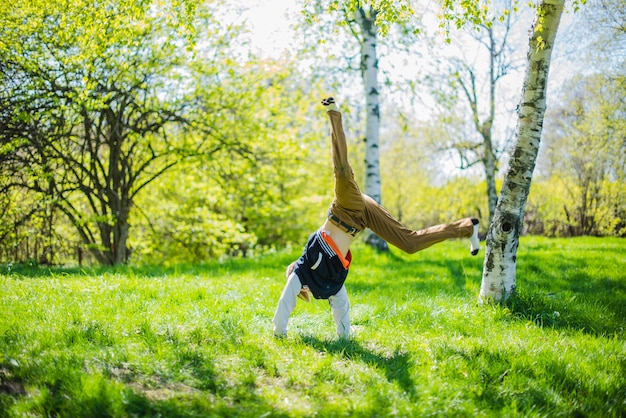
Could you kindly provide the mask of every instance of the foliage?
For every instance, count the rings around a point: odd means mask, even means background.
[[[148,2],[119,0],[101,7],[100,3],[88,0],[76,2],[58,1],[43,3],[34,0],[13,4],[3,9],[0,18],[3,42],[0,46],[2,61],[2,143],[19,143],[3,153],[15,187],[42,195],[75,226],[83,241],[100,263],[113,264],[127,260],[128,212],[135,194],[176,162],[166,133],[170,124],[183,122],[181,114],[187,103],[179,99],[184,92],[172,90],[172,85],[181,85],[180,66],[186,57],[183,49],[185,37],[180,34],[178,25],[171,26],[171,10]]]
[[[364,13],[367,18],[372,18],[378,33],[383,37],[387,36],[392,25],[397,24],[404,25],[408,27],[415,24],[416,11],[411,1],[396,1],[380,0],[371,2],[356,0],[305,0],[303,9],[309,24],[320,22],[317,15],[324,14],[336,15],[337,13],[342,17],[334,22],[342,22],[341,25],[350,25],[350,21],[353,20],[358,12]],[[419,31],[415,27],[412,31],[416,33]],[[405,32],[411,32],[410,29]]]
[[[468,255],[466,241],[450,241],[409,257],[394,250],[382,255],[361,244],[354,248],[355,262],[347,283],[356,335],[349,341],[336,340],[330,309],[325,301],[299,302],[293,315],[289,338],[278,340],[271,337],[271,317],[284,282],[284,266],[298,254],[293,250],[260,257],[192,265],[65,269],[17,266],[0,274],[0,409],[0,416],[245,416],[446,416],[593,416],[620,417],[626,413],[625,382],[626,270],[623,239],[553,239],[521,238],[519,276],[524,288],[504,306],[477,306],[481,261]]]
[[[295,243],[301,245],[311,231],[318,227],[332,198],[332,176],[327,119],[316,98],[323,96],[319,86],[303,85],[299,73],[286,61],[260,61],[246,64],[237,71],[237,77],[248,80],[237,97],[239,103],[237,116],[225,124],[223,131],[247,146],[249,153],[239,155],[236,148],[226,147],[215,152],[209,157],[182,163],[155,183],[150,193],[143,193],[138,197],[136,213],[138,217],[137,234],[132,240],[136,261],[151,262],[156,254],[167,263],[182,261],[199,261],[223,255],[249,255],[275,247],[283,247]]]
[[[441,168],[429,161],[427,156],[419,152],[420,148],[406,138],[393,140],[389,148],[383,148],[382,152],[383,169],[385,180],[383,187],[383,192],[385,207],[405,225],[417,229],[448,222],[465,217],[478,217],[485,228],[488,224],[489,216],[487,202],[484,198],[485,182],[473,180],[466,177],[459,176],[447,179],[443,183],[437,184],[437,175],[441,173]]]
[[[554,176],[546,178],[539,177],[533,183],[527,204],[524,222],[525,233],[555,237],[567,237],[585,235],[580,228],[575,211],[568,210],[568,208],[575,208],[579,202],[566,185],[574,182],[575,178]],[[615,182],[606,179],[597,185],[602,192],[602,200],[603,204],[594,210],[593,222],[594,230],[586,235],[611,236],[624,236],[626,214],[623,207],[623,200],[626,193],[626,187],[624,182]]]
[[[559,221],[560,227],[559,235],[625,235],[626,196],[624,186],[626,179],[626,146],[624,139],[626,132],[624,98],[626,82],[623,76],[608,73],[574,78],[565,85],[558,106],[551,111],[551,118],[546,131],[545,172],[552,189],[550,200],[561,199],[560,208],[549,217]],[[545,199],[537,205],[546,206],[549,202]],[[554,193],[555,189],[561,190],[559,194]]]
[[[18,18],[47,23],[34,26],[34,31],[12,31],[2,52],[8,64],[4,67],[2,159],[8,163],[3,166],[7,187],[33,196],[42,195],[52,209],[60,210],[76,228],[84,245],[104,265],[128,261],[127,240],[131,235],[132,211],[140,192],[151,189],[164,173],[187,160],[195,158],[195,168],[205,168],[226,192],[220,211],[201,215],[206,222],[201,232],[220,221],[229,226],[220,240],[235,241],[224,248],[211,244],[201,252],[197,247],[211,241],[201,240],[188,250],[197,257],[232,252],[242,239],[247,247],[255,243],[257,233],[265,243],[276,230],[271,224],[285,217],[276,207],[283,207],[288,193],[295,195],[302,179],[290,180],[298,169],[291,166],[290,157],[298,154],[298,147],[308,145],[309,131],[289,111],[304,112],[303,103],[296,98],[300,91],[290,89],[299,76],[280,74],[279,63],[257,63],[250,57],[240,57],[233,40],[239,28],[222,26],[210,7],[186,7],[182,18],[159,3],[118,1],[92,14],[97,5],[86,2],[66,7],[61,1],[44,8],[34,8],[35,1],[6,9],[3,15],[7,32]],[[176,228],[154,234],[176,235],[185,245],[201,235],[197,225],[181,225],[181,216]],[[203,42],[194,46],[193,56],[184,45],[192,40],[189,24],[191,17]],[[162,248],[163,238],[149,243],[154,248]],[[174,213],[191,209],[185,206],[173,209]],[[254,180],[254,184],[240,181],[241,177]],[[187,216],[189,223],[197,219]]]
[[[348,15],[353,15],[359,8],[376,14],[375,24],[381,36],[388,36],[391,26],[396,25],[404,26],[406,32],[416,34],[420,32],[419,25],[415,22],[419,15],[415,2],[410,0],[391,1],[387,0],[366,1],[356,0],[306,0],[305,6],[316,5],[317,10],[323,10],[331,12],[341,11]],[[466,1],[444,0],[436,3],[439,7],[438,14],[440,27],[448,34],[450,27],[458,28],[476,26],[486,23],[494,15],[503,17],[517,10],[517,6],[500,11],[490,10],[490,4],[482,1]],[[314,15],[309,13],[309,19],[314,19]]]
[[[217,210],[213,200],[222,193],[219,187],[209,188],[203,180],[197,178],[200,169],[189,172],[170,170],[152,189],[151,193],[138,200],[136,208],[138,215],[134,234],[128,242],[133,252],[132,261],[141,263],[160,261],[165,264],[187,262],[212,259],[228,254],[235,255],[246,254],[247,250],[254,247],[256,240],[254,234],[246,233],[243,226]]]

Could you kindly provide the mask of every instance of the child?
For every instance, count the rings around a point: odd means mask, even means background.
[[[389,243],[410,254],[414,253],[451,238],[469,238],[471,254],[476,255],[479,251],[478,228],[478,220],[474,218],[466,218],[452,223],[439,225],[416,231],[406,228],[387,211],[370,197],[362,193],[355,181],[353,171],[348,161],[346,141],[342,124],[342,116],[332,97],[321,101],[327,110],[331,125],[331,147],[335,181],[334,186],[334,198],[328,212],[328,217],[320,229],[311,234],[301,257],[287,268],[287,283],[282,293],[273,319],[275,336],[279,337],[286,336],[289,317],[295,307],[297,297],[309,301],[309,292],[317,299],[328,299],[338,335],[343,338],[348,338],[350,332],[349,303],[346,290],[344,285],[352,259],[350,246],[358,233],[367,228]]]

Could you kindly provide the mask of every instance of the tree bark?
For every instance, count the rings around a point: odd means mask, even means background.
[[[362,8],[358,8],[356,12],[358,23],[361,29],[362,36],[361,43],[361,70],[364,84],[366,99],[366,132],[364,141],[366,146],[365,157],[365,180],[364,185],[365,193],[374,199],[377,203],[382,203],[381,192],[381,183],[379,157],[380,109],[379,100],[378,69],[377,46],[376,11],[372,9],[369,14]],[[387,251],[388,247],[387,243],[371,231],[366,232],[365,242],[378,250]]]
[[[533,27],[528,54],[528,62],[521,101],[518,112],[518,121],[516,134],[517,142],[511,158],[493,220],[488,231],[480,296],[481,301],[490,301],[499,302],[507,299],[516,290],[516,260],[523,217],[540,143],[543,120],[545,112],[547,84],[552,50],[565,0],[544,0],[538,7],[537,18]]]

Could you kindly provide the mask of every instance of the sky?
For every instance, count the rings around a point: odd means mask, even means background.
[[[236,1],[244,7],[244,13],[239,17],[240,21],[245,21],[247,26],[251,32],[251,39],[252,47],[263,52],[264,55],[273,56],[278,56],[290,47],[290,27],[293,21],[287,15],[299,13],[299,9],[293,1],[287,0],[238,0]]]

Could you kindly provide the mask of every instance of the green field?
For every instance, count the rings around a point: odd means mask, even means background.
[[[448,417],[625,417],[626,413],[626,240],[593,238],[553,239],[523,237],[518,254],[517,295],[504,306],[481,306],[478,302],[483,257],[469,257],[466,241],[447,242],[409,257],[394,249],[389,254],[377,254],[361,244],[354,247],[354,264],[347,282],[354,333],[352,341],[337,340],[327,301],[298,302],[287,339],[274,339],[270,321],[284,282],[284,267],[299,254],[299,249],[255,258],[177,267],[126,267],[107,269],[49,269],[25,266],[4,266],[0,270],[0,417],[240,416],[245,417],[355,416]]]

